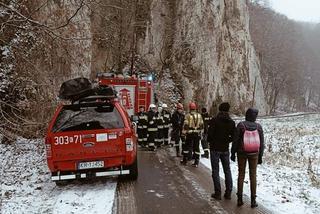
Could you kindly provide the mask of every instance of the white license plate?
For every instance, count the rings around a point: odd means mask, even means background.
[[[79,163],[78,168],[79,169],[86,169],[99,168],[103,168],[104,166],[104,161],[94,161],[90,162],[83,162]]]

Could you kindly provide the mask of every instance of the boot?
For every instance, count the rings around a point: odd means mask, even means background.
[[[225,192],[224,197],[225,199],[230,200],[231,200],[231,192],[227,191],[229,192]]]
[[[177,157],[181,157],[180,152],[178,147],[176,150],[176,155]]]
[[[199,161],[200,160],[195,159],[194,163],[191,165],[194,167],[198,167]]]
[[[237,202],[237,206],[241,206],[245,203],[243,203],[243,199],[242,194],[237,194],[238,197]]]
[[[221,200],[221,193],[216,193],[218,192],[214,193],[210,196],[213,198],[217,200]]]
[[[209,152],[207,151],[205,151],[204,154],[201,155],[201,157],[206,158],[208,159],[209,157]]]
[[[258,206],[256,202],[256,196],[251,196],[251,208],[253,208],[258,207]]]
[[[187,158],[184,156],[182,160],[179,162],[183,165],[187,165]]]

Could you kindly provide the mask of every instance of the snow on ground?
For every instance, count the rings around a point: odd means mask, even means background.
[[[19,139],[15,144],[11,145],[0,144],[0,183],[1,187],[0,198],[0,206],[1,214],[21,214],[25,213],[29,214],[36,213],[54,213],[59,214],[84,213],[82,214],[92,213],[101,214],[112,213],[112,209],[116,188],[116,180],[111,178],[102,180],[81,182],[73,182],[66,186],[58,187],[50,179],[50,174],[47,167],[43,141],[39,140],[30,141],[23,139]]]
[[[312,213],[319,213],[320,207],[320,114],[306,115],[297,114],[290,117],[266,118],[258,120],[263,126],[265,135],[266,147],[262,165],[258,165],[258,172],[257,176],[258,182],[257,197],[258,203],[262,204],[275,213],[305,214]],[[231,167],[233,178],[234,187],[237,188],[237,164],[231,161]],[[247,171],[245,181],[244,192],[250,197],[249,175]],[[210,160],[206,159],[201,159],[202,163],[209,168],[211,168]],[[220,166],[220,176],[224,177],[221,164]]]

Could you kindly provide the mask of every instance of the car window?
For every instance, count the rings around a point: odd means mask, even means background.
[[[100,106],[98,107],[82,107],[78,109],[75,109],[64,107],[61,111],[56,120],[52,130],[54,132],[74,131],[85,130],[107,129],[122,128],[124,127],[124,123],[119,112],[115,107],[106,106],[104,107]]]

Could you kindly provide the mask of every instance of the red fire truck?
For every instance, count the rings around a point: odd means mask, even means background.
[[[151,75],[143,77],[137,78],[134,76],[125,77],[123,76],[117,76],[113,74],[107,73],[102,73],[97,75],[99,85],[103,85],[114,86],[115,90],[118,92],[118,96],[119,100],[122,105],[127,111],[130,117],[131,116],[137,113],[140,107],[142,106],[147,110],[150,104],[154,102],[154,90],[153,92],[154,85]]]

